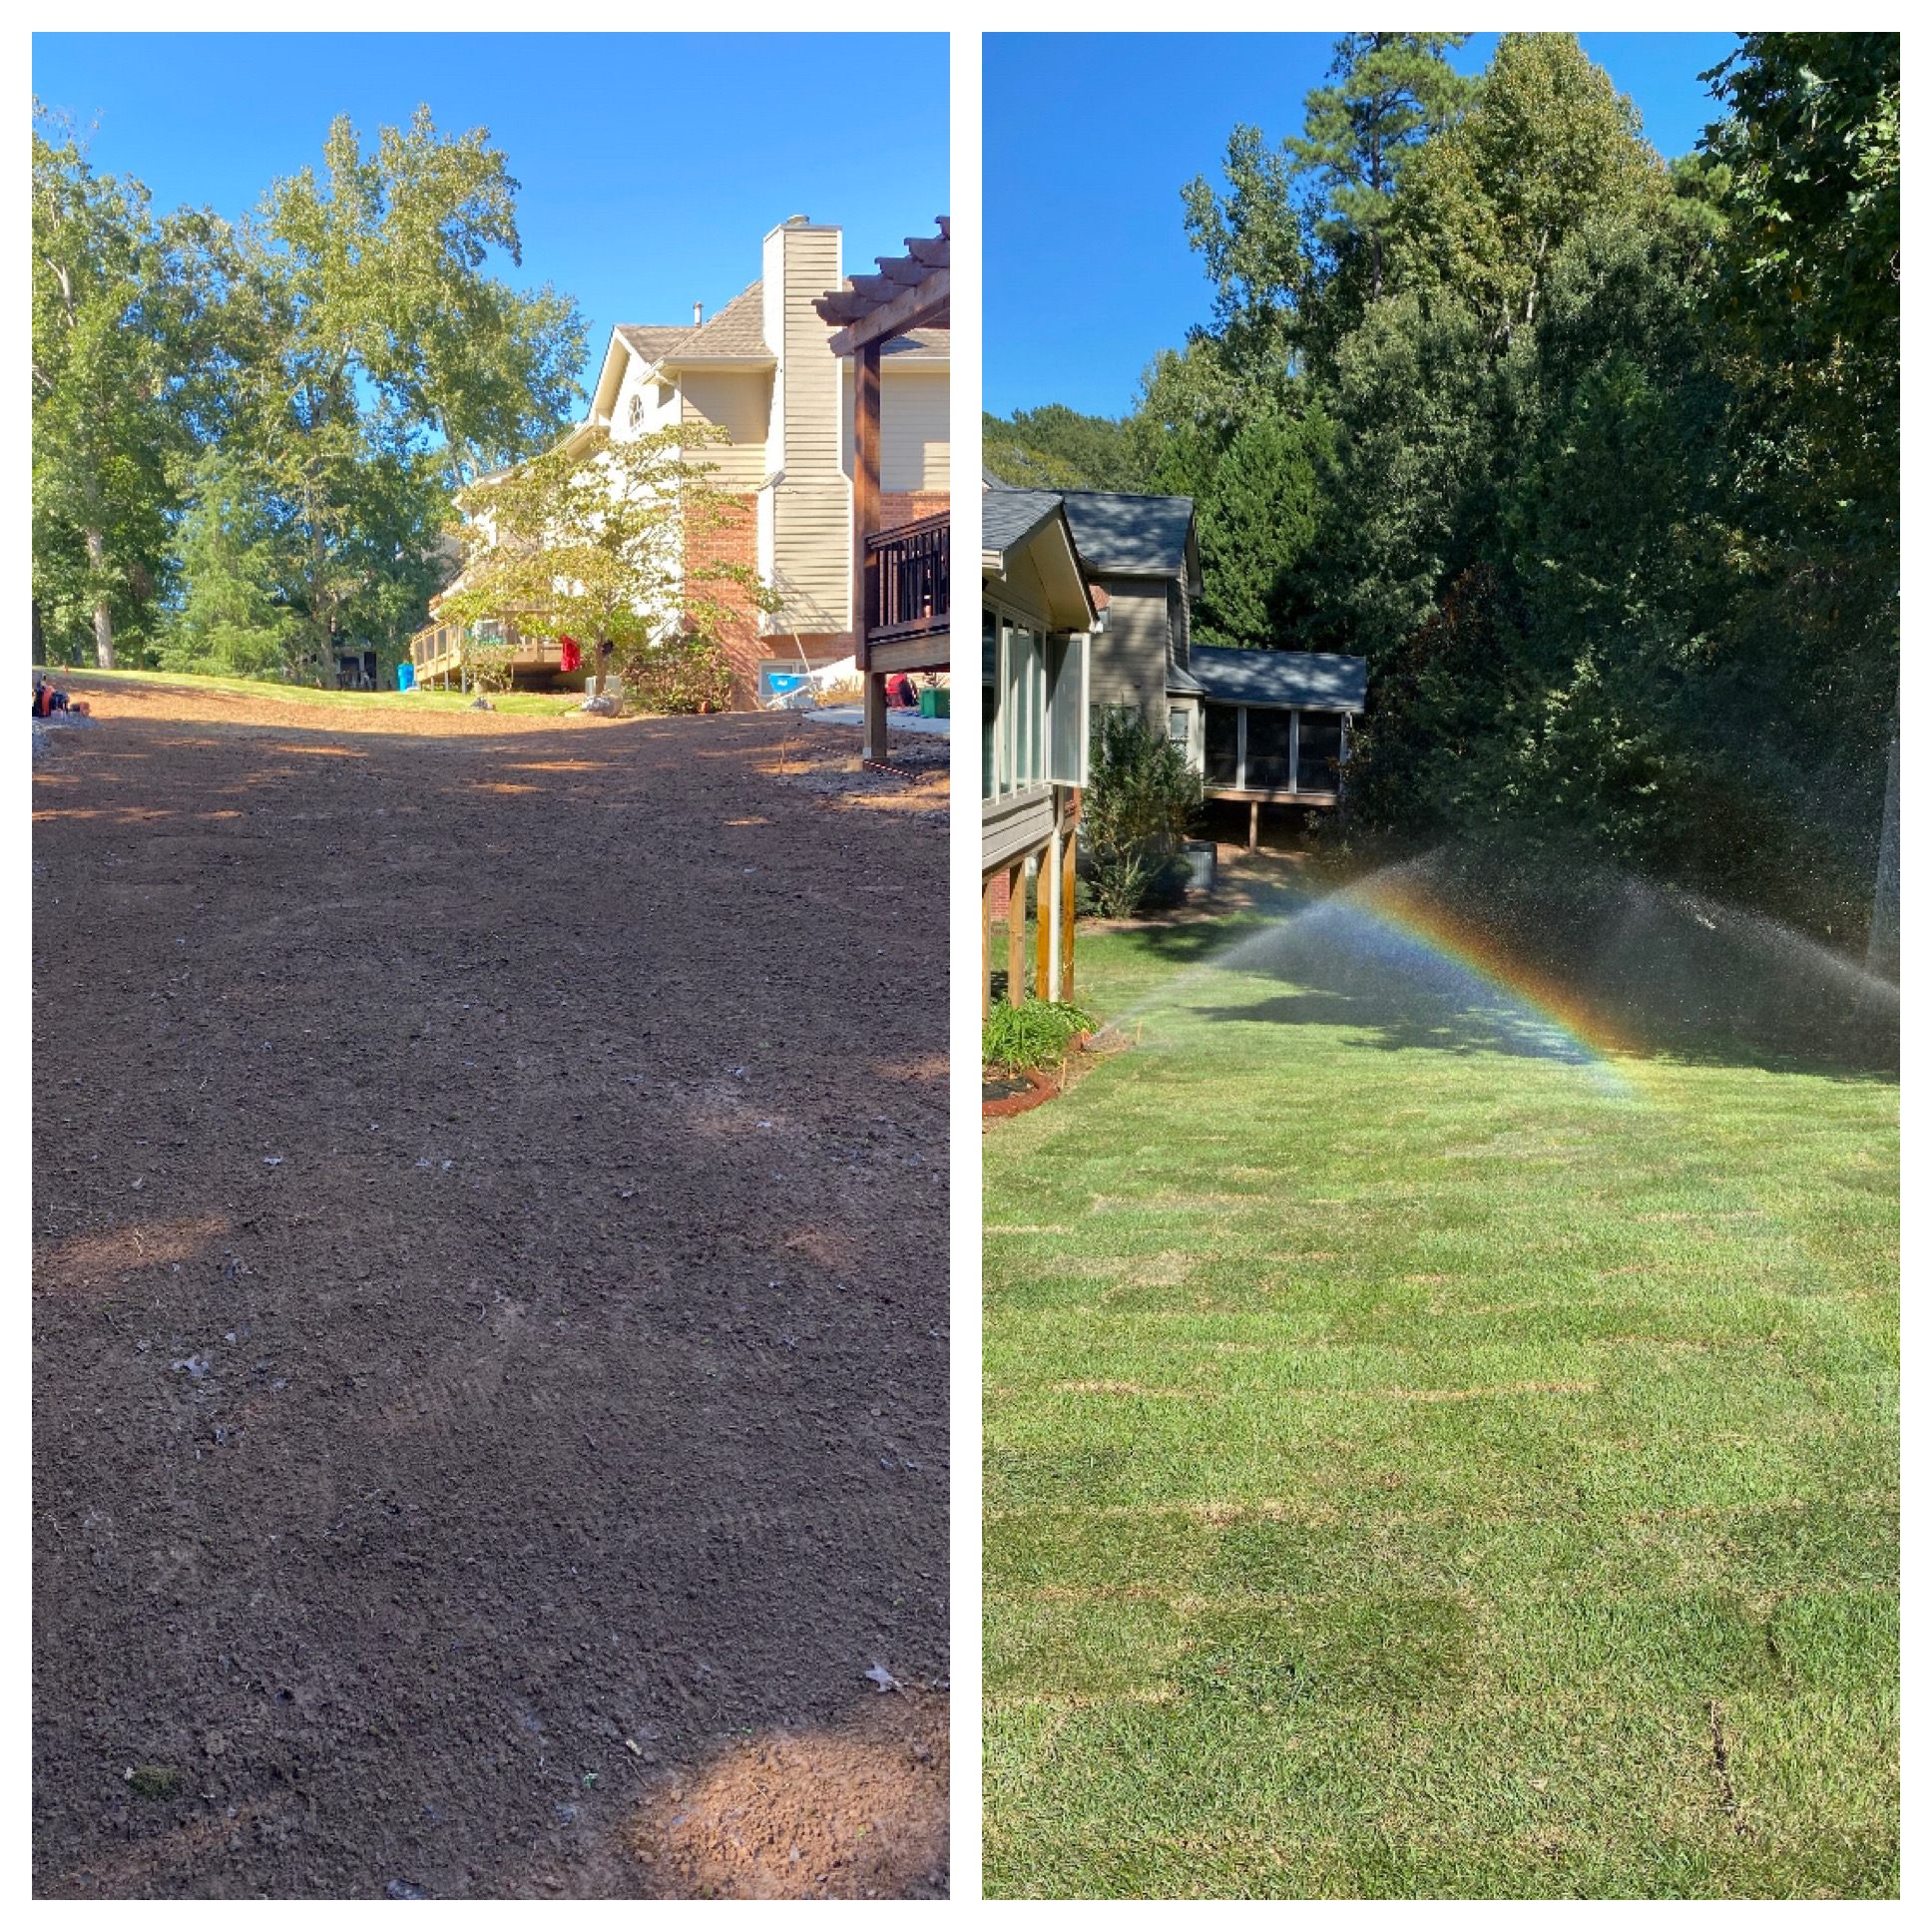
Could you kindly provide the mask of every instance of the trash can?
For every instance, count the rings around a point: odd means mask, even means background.
[[[1187,840],[1183,846],[1190,866],[1189,890],[1209,894],[1214,888],[1216,872],[1216,844],[1210,840]]]
[[[949,707],[950,693],[949,688],[927,688],[919,693],[919,710],[921,718],[934,719],[949,719],[950,713]]]
[[[412,662],[404,661],[397,665],[397,688],[399,692],[407,692],[415,689],[415,669]]]

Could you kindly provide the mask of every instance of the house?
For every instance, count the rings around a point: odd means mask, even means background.
[[[982,498],[982,1013],[990,1010],[992,974],[991,937],[997,891],[1010,907],[1022,907],[1029,870],[1040,880],[1041,915],[1036,922],[1036,958],[1030,975],[1024,955],[1024,917],[1008,916],[1007,997],[1013,1005],[1023,1002],[1030,979],[1035,998],[1072,998],[1074,835],[1087,768],[1095,633],[1104,628],[1062,497],[1052,492],[998,490]]]
[[[829,344],[834,355],[850,358],[848,422],[852,487],[850,591],[855,668],[863,682],[864,756],[880,766],[887,762],[885,681],[894,673],[949,673],[950,509],[888,524],[885,509],[885,373],[890,366],[903,376],[907,363],[885,363],[919,333],[950,328],[950,218],[940,216],[934,237],[907,239],[906,256],[876,258],[877,275],[857,277],[823,293],[813,305],[821,319],[839,329]]]
[[[1016,490],[990,483],[982,499],[988,518],[1032,516],[1048,501],[1061,505],[1089,594],[1106,625],[1093,650],[1092,701],[1095,707],[1133,706],[1183,749],[1208,797],[1249,804],[1249,846],[1256,842],[1263,803],[1332,810],[1339,802],[1348,720],[1365,709],[1366,660],[1346,655],[1208,647],[1192,642],[1192,611],[1203,590],[1195,507],[1192,498],[1099,492]]]
[[[589,411],[564,444],[588,444],[597,429],[620,441],[687,424],[708,426],[707,440],[692,444],[690,460],[712,466],[711,484],[735,500],[738,512],[726,528],[693,536],[686,563],[745,563],[783,602],[773,615],[725,589],[721,601],[735,609],[720,636],[731,673],[733,707],[752,710],[769,696],[773,672],[831,663],[855,654],[851,600],[853,364],[830,347],[835,330],[814,306],[827,289],[842,289],[841,231],[794,215],[764,236],[760,275],[709,319],[696,307],[690,324],[620,325],[614,329],[592,390]],[[949,509],[949,329],[928,325],[879,343],[877,525],[883,532],[941,516]],[[417,680],[449,679],[462,654],[457,626],[433,623],[415,640]],[[505,619],[514,672],[527,680],[560,682],[566,655],[556,641],[518,638]]]

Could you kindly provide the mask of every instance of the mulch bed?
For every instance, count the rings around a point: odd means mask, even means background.
[[[751,717],[627,722],[420,714],[410,723],[145,692],[111,694],[34,768],[34,1884],[46,1896],[633,1896],[678,1888],[639,1859],[635,1826],[667,1775],[700,1782],[749,1738],[842,1736],[880,1662],[943,1717],[948,1632],[945,809],[897,809],[898,781],[849,772],[843,786],[773,769],[785,721]],[[862,1864],[855,1885],[943,1888],[929,1830],[904,1860]]]
[[[1030,1071],[1016,1080],[998,1079],[982,1080],[982,1119],[1006,1119],[1028,1111],[1054,1097],[1060,1090],[1058,1081],[1050,1075]]]

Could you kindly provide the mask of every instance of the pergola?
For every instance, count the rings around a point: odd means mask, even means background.
[[[891,613],[882,611],[880,580],[882,541],[879,530],[879,373],[881,344],[918,328],[950,326],[949,216],[939,216],[933,238],[907,238],[905,256],[876,258],[877,274],[851,276],[849,286],[828,291],[813,303],[822,320],[839,326],[829,345],[834,355],[854,357],[853,565],[854,662],[864,685],[864,756],[877,763],[887,760],[885,683],[886,672],[949,669],[948,569],[937,543],[944,531],[907,530],[907,558],[890,560],[896,585],[906,586]],[[888,664],[876,663],[881,631],[893,633]],[[925,616],[907,615],[923,602]],[[895,606],[909,598],[906,612]]]

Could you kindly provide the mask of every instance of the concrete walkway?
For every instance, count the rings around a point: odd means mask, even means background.
[[[914,712],[894,710],[888,712],[888,729],[950,736],[950,720],[945,718],[925,718]],[[823,708],[797,714],[809,721],[862,727],[863,714],[860,706]]]

